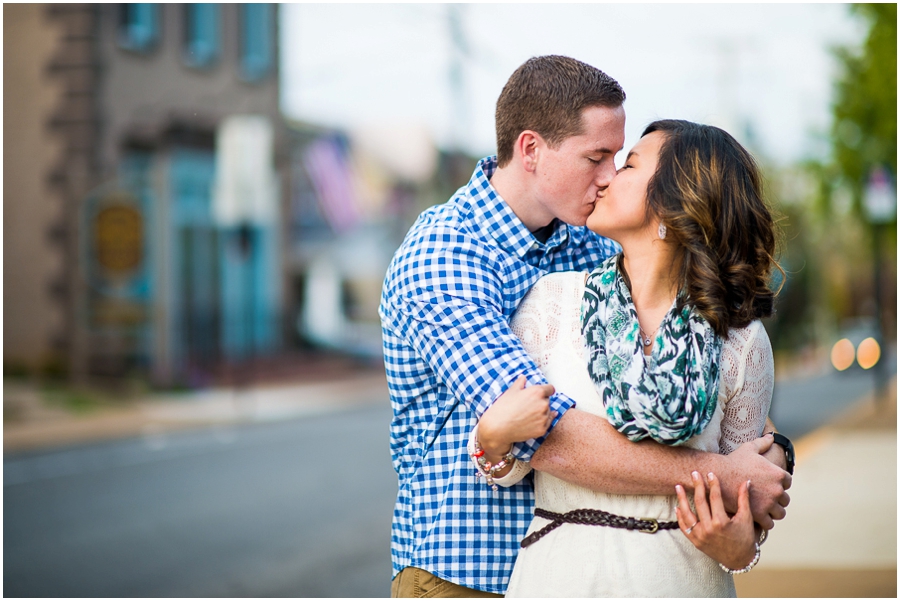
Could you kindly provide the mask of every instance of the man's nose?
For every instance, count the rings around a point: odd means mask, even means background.
[[[595,183],[599,188],[604,189],[609,186],[616,174],[616,169],[614,163],[611,161],[604,161],[598,169],[596,174]]]

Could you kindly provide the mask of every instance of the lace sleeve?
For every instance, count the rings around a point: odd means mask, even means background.
[[[723,348],[722,361],[722,383],[729,397],[724,412],[720,442],[720,453],[729,454],[743,443],[756,439],[762,434],[770,408],[774,385],[774,362],[770,342],[761,321],[754,321],[748,327],[731,330],[730,335]]]
[[[520,339],[525,350],[539,368],[543,370],[550,361],[551,353],[560,341],[562,321],[566,321],[562,314],[565,298],[567,278],[571,274],[567,272],[546,275],[538,280],[520,304],[510,323],[511,330]]]

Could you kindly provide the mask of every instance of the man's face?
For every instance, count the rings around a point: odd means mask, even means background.
[[[583,226],[594,208],[599,192],[609,185],[616,173],[614,158],[624,145],[625,108],[589,107],[582,111],[583,134],[567,138],[555,151],[545,144],[541,144],[535,170],[538,180],[538,201],[550,215],[568,224]]]

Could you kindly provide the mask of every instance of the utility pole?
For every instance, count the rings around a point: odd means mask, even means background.
[[[757,45],[754,38],[716,38],[711,42],[717,59],[716,78],[716,100],[717,125],[750,147],[751,151],[758,150],[753,121],[747,113],[740,92],[742,76],[742,65],[746,72],[746,56],[751,56]]]
[[[730,39],[720,39],[715,42],[716,50],[715,54],[718,60],[716,75],[716,114],[721,128],[732,133],[738,124],[737,106],[738,100],[737,88],[739,68],[738,51],[734,41]]]
[[[447,20],[451,44],[449,68],[449,81],[451,97],[451,149],[456,153],[462,153],[469,130],[469,116],[464,73],[466,60],[470,54],[463,24],[463,17],[466,4],[447,4]]]

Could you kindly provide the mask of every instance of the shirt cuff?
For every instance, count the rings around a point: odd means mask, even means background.
[[[522,461],[530,461],[533,455],[541,445],[565,413],[568,410],[576,406],[576,402],[564,394],[556,393],[550,397],[550,410],[557,413],[546,433],[542,437],[514,444],[511,451],[516,458]]]

